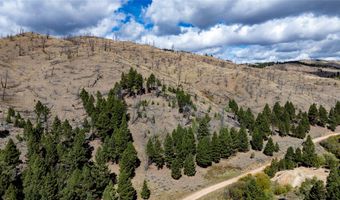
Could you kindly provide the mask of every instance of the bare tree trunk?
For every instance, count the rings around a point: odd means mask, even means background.
[[[1,85],[3,89],[2,98],[3,102],[4,101],[6,89],[7,87],[8,75],[8,71],[6,71],[5,79],[3,82],[3,77],[1,77]]]

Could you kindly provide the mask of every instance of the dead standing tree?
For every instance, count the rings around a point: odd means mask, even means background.
[[[2,100],[3,102],[5,98],[5,94],[7,87],[8,75],[8,71],[6,71],[5,78],[5,79],[4,81],[2,75],[1,78],[1,86],[3,90],[2,96]]]

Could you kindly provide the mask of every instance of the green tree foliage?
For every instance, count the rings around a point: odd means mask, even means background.
[[[102,199],[105,200],[117,200],[119,199],[118,196],[117,192],[111,180],[107,186],[106,186],[104,191],[103,194]]]
[[[273,142],[272,138],[269,138],[267,143],[264,149],[263,153],[268,156],[273,156],[273,154],[275,150],[275,146]]]
[[[330,172],[329,176],[327,178],[327,182],[326,186],[327,192],[327,200],[335,200],[339,198],[340,196],[340,175],[339,168],[337,167],[333,167]]]
[[[163,153],[164,151],[161,145],[161,143],[157,136],[149,139],[147,145],[147,154],[151,163],[155,163],[155,164],[159,170],[160,169],[164,166],[164,160]]]
[[[217,132],[214,132],[211,142],[211,158],[213,162],[218,163],[219,163],[221,157],[220,150],[221,152],[220,142],[218,137],[216,133]]]
[[[326,200],[326,192],[323,181],[319,180],[314,183],[307,196],[305,196],[304,200]]]
[[[295,160],[295,156],[294,149],[291,147],[290,146],[287,150],[287,151],[284,158],[284,165],[283,169],[293,169],[296,165]]]
[[[337,118],[335,113],[334,108],[331,108],[328,116],[328,124],[329,124],[328,128],[333,131],[335,130],[338,123],[337,122]]]
[[[274,158],[271,163],[271,165],[265,168],[264,173],[268,175],[270,177],[274,177],[275,175],[279,170],[279,163],[277,159],[275,158]]]
[[[328,120],[328,114],[325,108],[321,105],[319,106],[318,119],[319,119],[318,124],[319,125],[323,127],[325,126]]]
[[[19,158],[20,154],[19,150],[17,148],[12,139],[9,139],[9,140],[6,145],[4,150],[2,151],[1,152],[1,161],[5,163],[9,166],[15,166],[19,164],[20,160]]]
[[[295,151],[295,158],[294,159],[298,166],[302,164],[303,160],[302,159],[302,152],[300,148],[298,147]]]
[[[172,163],[175,157],[174,150],[174,146],[172,138],[173,137],[169,134],[167,134],[165,139],[164,142],[164,157],[166,165],[169,168],[171,168]]]
[[[211,153],[211,149],[210,138],[207,136],[199,140],[197,148],[196,162],[198,166],[203,167],[207,167],[211,165],[212,160]]]
[[[318,120],[318,116],[319,116],[318,110],[316,104],[312,104],[309,109],[308,114],[309,121],[311,125],[313,125],[317,124]]]
[[[239,146],[238,150],[241,152],[245,152],[249,151],[249,141],[246,130],[244,127],[241,127],[241,128],[238,133],[239,141]]]
[[[177,103],[179,108],[179,112],[181,113],[186,112],[188,111],[185,109],[189,109],[193,107],[193,101],[192,103],[190,94],[186,94],[183,90],[178,88],[176,92]]]
[[[256,127],[252,135],[252,139],[251,143],[252,149],[259,151],[261,151],[263,147],[263,136],[261,132],[259,132],[259,131]]]
[[[238,108],[239,108],[235,100],[233,99],[230,100],[228,105],[231,110],[234,114],[237,114],[238,112]]]
[[[220,148],[221,146],[220,152],[221,158],[227,158],[231,156],[233,152],[233,143],[229,130],[226,128],[221,128],[220,131],[219,136]]]
[[[119,199],[122,200],[132,200],[137,199],[137,195],[136,191],[133,187],[129,173],[125,172],[125,170],[120,170],[120,172],[118,180],[118,186],[117,191],[119,195]]]
[[[146,87],[148,92],[151,92],[151,90],[155,89],[156,85],[156,78],[154,74],[152,73],[148,78],[146,83]]]
[[[181,169],[182,170],[181,164],[181,160],[177,157],[172,161],[171,170],[171,175],[173,179],[178,180],[182,175]]]
[[[132,143],[129,143],[124,151],[122,155],[122,157],[119,163],[120,169],[122,170],[130,177],[134,176],[135,172],[135,168],[138,167],[140,162],[137,156],[137,152],[134,147]]]
[[[255,126],[261,134],[262,136],[266,138],[270,135],[271,135],[271,129],[270,131],[269,121],[268,117],[266,113],[259,113],[259,114],[256,119]]]
[[[200,140],[205,137],[210,135],[209,126],[210,118],[207,114],[205,117],[199,120],[199,126],[197,132],[197,139]]]
[[[192,154],[188,154],[190,155],[187,155],[185,160],[184,163],[184,174],[188,176],[194,176],[196,173],[196,166],[194,160],[194,156]]]
[[[148,187],[147,182],[148,181],[144,180],[142,189],[141,194],[142,199],[146,200],[150,198],[150,195],[151,193]]]
[[[318,164],[317,154],[315,152],[315,146],[309,134],[305,142],[303,143],[302,154],[303,165],[309,167],[316,167]]]

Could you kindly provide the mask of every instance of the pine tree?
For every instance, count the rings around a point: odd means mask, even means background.
[[[194,133],[192,128],[191,127],[186,130],[184,135],[183,137],[182,146],[183,156],[185,156],[191,153],[191,154],[195,154],[196,152],[196,143]]]
[[[321,105],[319,106],[318,119],[319,117],[318,125],[322,126],[323,127],[325,126],[328,120],[328,114],[325,108]]]
[[[147,185],[147,181],[145,180],[144,180],[142,189],[141,194],[142,199],[146,200],[150,198],[150,194],[151,194],[149,189]]]
[[[129,174],[130,173],[125,172],[125,170],[120,170],[120,172],[118,180],[118,186],[117,191],[119,195],[119,200],[132,200],[137,199],[137,195],[136,191],[133,187]]]
[[[194,176],[196,173],[196,166],[194,160],[194,156],[191,154],[189,154],[186,158],[184,162],[184,174],[188,176]]]
[[[249,151],[249,142],[248,137],[246,131],[247,130],[243,127],[240,128],[242,129],[240,129],[238,134],[240,143],[238,151],[239,150],[241,152],[245,152]]]
[[[305,200],[326,200],[326,192],[323,181],[319,180],[315,182],[310,190],[310,192],[308,194],[304,199]]]
[[[340,173],[338,167],[333,167],[330,172],[329,176],[327,178],[327,182],[326,186],[327,192],[327,200],[337,200],[340,196]]]
[[[9,140],[4,150],[1,152],[2,154],[3,159],[2,159],[4,163],[6,163],[7,166],[17,166],[15,165],[19,164],[20,160],[19,161],[20,152],[17,148],[12,139],[9,139]]]
[[[119,199],[117,193],[117,192],[111,180],[108,185],[106,187],[103,193],[102,199],[105,200],[117,200]]]
[[[165,139],[164,142],[164,154],[166,166],[169,168],[171,168],[172,163],[175,157],[174,151],[174,147],[173,140],[171,135],[167,134]]]
[[[173,161],[171,167],[171,175],[173,179],[177,180],[182,176],[181,171],[181,162],[179,158],[177,156]]]
[[[240,139],[238,133],[238,132],[233,126],[230,130],[230,134],[232,141],[232,146],[231,151],[233,156],[236,152],[237,153],[238,150],[240,146]]]
[[[201,139],[198,144],[197,148],[196,163],[201,167],[205,167],[203,168],[210,166],[212,161],[211,158],[211,150],[210,141],[209,137],[205,137]]]
[[[317,154],[315,152],[315,146],[310,136],[311,135],[308,135],[307,140],[303,143],[302,154],[303,165],[309,167],[313,167],[317,166],[318,163],[317,158]]]
[[[300,148],[298,148],[300,147],[296,148],[295,153],[295,158],[294,159],[297,165],[299,166],[302,162],[303,161],[302,158],[302,152]]]
[[[154,149],[155,155],[154,153],[153,161],[156,165],[158,169],[159,169],[163,168],[164,164],[164,160],[163,153],[164,151],[161,145],[161,143],[158,137],[156,137],[154,143]]]
[[[309,109],[308,114],[309,121],[311,125],[315,125],[318,121],[318,110],[316,104],[312,104]]]
[[[251,144],[253,149],[259,151],[261,151],[263,147],[263,137],[262,135],[256,127],[252,135],[252,139]]]
[[[255,125],[258,130],[265,138],[269,136],[270,134],[271,136],[271,131],[269,125],[269,120],[265,114],[261,113],[259,113],[257,117]]]
[[[276,173],[279,169],[279,163],[277,159],[278,158],[274,158],[271,163],[272,164],[264,169],[264,173],[268,175],[270,177],[274,177]]]
[[[115,147],[116,149],[118,158],[120,158],[123,152],[124,152],[128,145],[128,143],[132,141],[132,137],[130,132],[128,128],[127,121],[125,113],[122,118],[122,120],[120,128],[115,131],[114,134]]]
[[[336,114],[335,116],[334,108],[331,108],[328,116],[328,124],[329,124],[328,128],[333,131],[336,129],[337,123]]]
[[[199,126],[197,132],[197,139],[200,140],[205,137],[208,136],[209,136],[209,125],[210,119],[208,115],[205,116],[205,117],[199,120]]]
[[[216,133],[217,132],[214,132],[211,142],[211,158],[213,162],[218,163],[219,163],[221,157],[220,152],[220,144],[219,139]]]
[[[285,169],[292,169],[296,166],[295,159],[294,149],[291,147],[290,146],[287,150],[286,155],[285,153],[284,161]]]
[[[229,107],[234,114],[237,114],[238,112],[238,106],[235,100],[231,99],[229,102]]]
[[[18,198],[18,189],[12,184],[10,184],[10,185],[7,189],[3,197],[4,200],[17,200]]]
[[[221,147],[220,151],[221,158],[227,158],[231,156],[232,154],[233,149],[232,139],[230,135],[229,130],[226,128],[221,128],[220,131],[219,135],[220,147]]]
[[[134,176],[136,166],[137,168],[140,162],[137,156],[137,152],[134,147],[132,143],[130,142],[127,146],[127,147],[124,151],[121,159],[119,163],[120,169],[125,171],[124,172],[130,177]]]
[[[264,149],[263,153],[268,156],[273,156],[273,151],[274,153],[275,148],[272,138],[269,138],[269,139]]]

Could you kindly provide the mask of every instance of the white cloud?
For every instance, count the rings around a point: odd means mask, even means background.
[[[277,0],[220,0],[217,1],[213,0],[187,0],[184,1],[180,0],[154,0],[145,12],[145,17],[155,24],[155,30],[160,34],[168,34],[179,33],[178,23],[183,22],[192,24],[200,28],[207,28],[216,25],[217,23],[230,24],[240,23],[243,24],[253,24],[260,23],[277,18],[284,18],[290,16],[296,16],[305,13],[313,13],[316,15],[322,15],[339,16],[340,1],[321,1],[299,0],[295,1]]]
[[[160,36],[150,33],[143,36],[141,40],[155,41],[156,45],[163,48],[170,48],[173,44],[178,50],[199,51],[208,48],[214,48],[226,45],[253,45],[251,44],[266,45],[276,43],[282,43],[300,40],[321,40],[331,34],[340,33],[340,18],[323,16],[317,17],[312,14],[306,14],[296,17],[289,17],[281,19],[277,19],[254,25],[244,25],[238,24],[230,25],[218,24],[206,30],[202,30],[197,28],[188,28],[182,29],[182,33],[175,35],[170,35]]]
[[[126,23],[121,25],[120,29],[117,33],[120,40],[135,40],[139,39],[142,34],[146,31],[143,24],[141,24],[135,21],[136,20],[132,18]]]
[[[1,17],[2,21],[6,20],[6,23],[25,27],[30,30],[44,33],[48,32],[59,35],[78,32],[82,29],[94,30],[97,33],[103,33],[102,27],[94,28],[97,26],[105,26],[112,23],[108,21],[113,19],[112,16],[117,9],[119,9],[126,0],[101,0],[97,1],[89,0],[54,0],[50,1],[40,0],[34,0],[30,1],[26,0],[3,0],[0,5],[0,16],[4,16],[6,17]],[[9,25],[6,29],[10,29]]]

